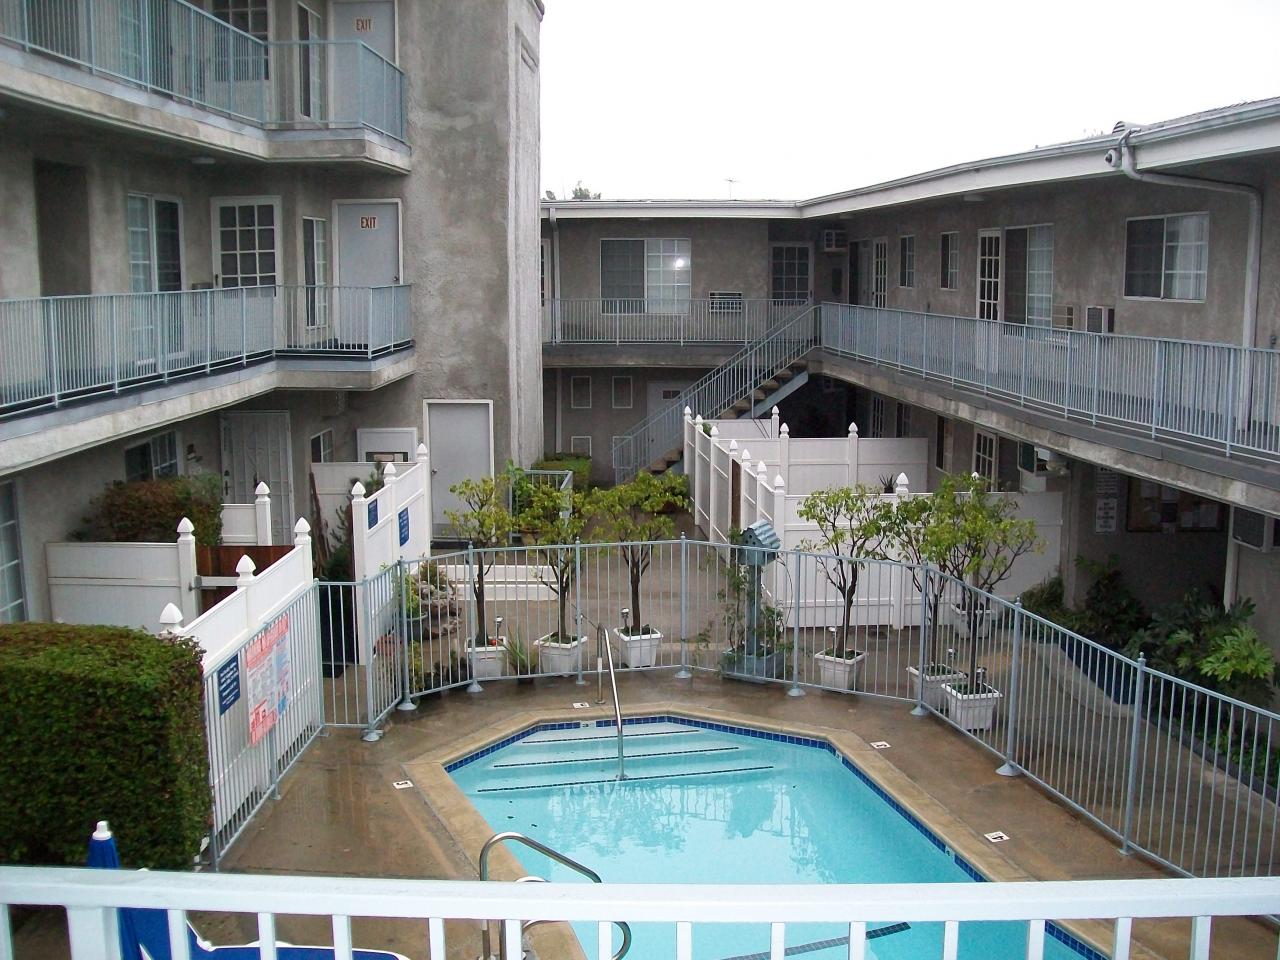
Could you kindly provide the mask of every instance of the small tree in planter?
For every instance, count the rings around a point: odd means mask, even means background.
[[[447,510],[446,514],[455,536],[480,549],[495,547],[505,543],[514,526],[514,520],[507,506],[506,486],[511,479],[505,475],[496,478],[485,477],[478,480],[467,478],[449,489],[465,506],[466,510]],[[494,554],[479,553],[476,559],[472,588],[477,618],[476,631],[469,644],[478,652],[485,651],[484,664],[477,660],[473,673],[478,676],[485,675],[484,667],[490,663],[497,668],[496,676],[502,673],[502,650],[505,640],[501,636],[490,639],[487,625],[485,579],[494,562]]]
[[[864,561],[884,557],[882,544],[890,508],[881,498],[880,491],[859,484],[853,487],[835,487],[809,494],[802,503],[798,513],[799,517],[818,526],[820,538],[801,543],[802,549],[831,555],[819,560],[825,578],[841,597],[842,615],[840,628],[833,638],[833,646],[816,654],[822,685],[852,690],[856,683],[860,664],[867,653],[852,647],[850,633],[853,606]]]
[[[647,541],[667,539],[674,535],[675,523],[670,511],[688,509],[688,483],[685,477],[670,473],[659,475],[642,472],[630,481],[611,488],[598,490],[589,496],[585,508],[592,521],[592,534],[602,540],[617,542],[628,568],[631,603],[631,623],[616,631],[622,642],[624,663],[629,666],[653,666],[663,634],[644,621],[641,603],[641,582],[652,561],[652,547]]]
[[[568,545],[580,539],[586,526],[585,506],[587,498],[583,492],[565,491],[548,484],[537,484],[529,492],[525,508],[516,520],[526,544],[535,544],[538,557],[551,571],[550,580],[539,574],[539,578],[557,597],[557,631],[535,640],[541,669],[546,673],[566,673],[578,668],[578,647],[584,643],[584,638],[573,635],[568,626],[568,600],[576,574],[574,549]]]

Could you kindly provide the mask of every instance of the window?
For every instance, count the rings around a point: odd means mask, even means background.
[[[592,378],[588,376],[572,376],[570,386],[570,405],[572,409],[590,409],[592,405]]]
[[[277,282],[277,233],[276,228],[278,200],[271,198],[213,201],[214,212],[217,273],[218,284],[223,287],[274,286]]]
[[[235,28],[251,35],[264,42],[269,39],[268,6],[267,0],[213,0],[211,13]]]
[[[633,382],[631,376],[613,376],[612,381],[612,405],[614,409],[631,409],[633,405]]]
[[[304,217],[302,221],[303,241],[303,278],[306,289],[306,323],[309,328],[326,327],[328,319],[328,292],[326,288],[328,281],[327,256],[327,221],[323,219]]]
[[[911,423],[910,406],[899,401],[896,406],[895,417],[896,436],[900,438],[911,436]]]
[[[915,284],[915,236],[905,236],[900,238],[899,247],[899,287],[913,288]]]
[[[323,119],[323,86],[321,53],[324,48],[318,41],[323,40],[321,18],[306,6],[299,4],[297,8],[297,38],[299,42],[298,66],[299,70],[299,112],[302,117],[313,119]]]
[[[127,200],[127,229],[131,292],[137,293],[178,291],[182,288],[181,227],[180,203],[176,200],[129,193]]]
[[[934,468],[946,472],[949,458],[948,454],[951,446],[952,425],[950,419],[938,415],[936,422],[934,457]]]
[[[15,483],[11,481],[0,481],[0,624],[18,622],[26,619],[24,581],[22,569]]]
[[[869,438],[880,438],[884,436],[885,422],[885,402],[881,396],[876,395],[871,398],[870,429],[868,434]]]
[[[334,437],[332,429],[327,429],[311,437],[310,444],[310,458],[312,463],[327,463],[332,462]]]
[[[872,307],[883,308],[887,305],[887,270],[888,244],[887,239],[876,239],[873,246],[873,274]]]
[[[125,449],[125,466],[126,480],[130,482],[178,475],[179,471],[177,434],[171,430],[157,435],[140,444]]]
[[[959,235],[955,232],[941,233],[940,252],[940,288],[945,289],[957,289],[959,273]]]
[[[1001,248],[1002,232],[998,230],[980,231],[978,238],[977,289],[977,315],[980,320],[998,321],[1001,316]]]
[[[1127,222],[1124,296],[1134,298],[1204,301],[1206,295],[1208,214],[1199,213],[1159,217],[1132,219]]]
[[[591,436],[576,435],[570,437],[570,452],[576,454],[584,455],[590,457],[592,454],[592,440]]]
[[[771,246],[771,296],[773,300],[793,304],[805,303],[810,299],[812,290],[811,275],[811,252],[808,243],[776,243]]]
[[[617,239],[601,241],[601,295],[606,313],[687,313],[690,294],[691,270],[691,245],[689,240],[675,239]]]
[[[973,472],[985,479],[994,487],[996,483],[998,462],[997,453],[998,439],[993,435],[977,430],[975,434],[973,458]]]
[[[1053,322],[1053,225],[1038,225],[1029,227],[1008,228],[1004,232],[1004,266],[1003,321],[1013,323],[1025,323],[1048,327]]]

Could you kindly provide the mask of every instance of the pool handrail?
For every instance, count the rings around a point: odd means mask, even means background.
[[[479,880],[484,881],[490,880],[488,860],[490,851],[499,844],[508,841],[518,842],[577,872],[597,884],[604,882],[598,873],[549,846],[519,832],[508,831],[494,834],[482,846],[479,857]],[[614,921],[622,933],[622,943],[618,951],[612,956],[612,960],[621,960],[630,949],[632,938],[630,927],[625,921]],[[483,928],[483,958],[492,957],[490,923],[486,922]],[[522,925],[522,931],[543,921],[531,921]],[[543,878],[523,877],[518,882],[539,881]]]
[[[618,756],[618,771],[617,780],[622,781],[627,779],[625,772],[623,729],[616,679],[616,672],[612,655],[612,647],[609,641],[607,630],[602,624],[596,624],[598,697],[597,704],[604,704],[603,687],[603,666],[607,662],[609,679],[612,692],[614,712],[617,734]],[[624,631],[629,610],[623,608],[622,613],[624,620]]]

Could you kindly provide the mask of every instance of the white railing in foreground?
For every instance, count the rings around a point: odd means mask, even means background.
[[[546,300],[543,310],[543,342],[553,344],[596,343],[746,343],[761,337],[804,312],[813,304],[807,300],[725,299],[662,300],[658,299],[561,299]]]
[[[410,285],[382,287],[264,286],[156,293],[61,296],[0,301],[0,414],[58,405],[68,399],[112,393],[135,385],[210,372],[223,367],[282,354],[371,357],[411,341]]]
[[[1140,880],[1049,882],[832,885],[521,884],[496,882],[107,871],[66,868],[0,867],[0,903],[67,907],[72,960],[109,960],[116,908],[168,909],[170,927],[181,944],[186,913],[194,911],[238,912],[257,916],[259,939],[275,942],[278,915],[330,916],[337,960],[351,960],[353,917],[424,920],[420,943],[435,957],[472,953],[479,940],[478,926],[446,936],[446,920],[502,919],[508,957],[521,957],[521,920],[544,920],[597,923],[601,934],[586,954],[608,957],[614,920],[668,924],[672,958],[692,960],[695,928],[724,923],[771,924],[760,939],[771,960],[785,958],[787,924],[831,922],[848,928],[850,958],[866,957],[868,926],[882,922],[943,923],[943,960],[957,960],[961,931],[971,922],[1026,921],[1026,958],[1043,957],[1048,922],[1068,920],[1115,921],[1112,958],[1126,960],[1131,954],[1133,919],[1188,918],[1192,921],[1189,957],[1207,960],[1214,918],[1280,914],[1280,881],[1272,879]],[[14,956],[6,923],[0,922],[0,956]],[[371,935],[362,938],[362,946],[375,948]]]
[[[1273,460],[1280,458],[1280,350],[1248,349],[1231,344],[1093,333],[880,308],[825,303],[821,305],[822,346],[830,352],[943,381],[1065,417],[1111,427],[1137,430],[1155,439],[1172,438],[1232,455],[1242,453]]]

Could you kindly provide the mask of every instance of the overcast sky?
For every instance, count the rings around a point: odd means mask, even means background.
[[[1149,122],[1240,101],[1280,95],[1280,2],[1273,0],[1060,2],[856,2],[852,0],[549,0],[541,34],[542,186],[565,198],[579,179],[606,198],[725,198],[808,198],[947,165],[1109,131],[1116,121]]]

